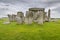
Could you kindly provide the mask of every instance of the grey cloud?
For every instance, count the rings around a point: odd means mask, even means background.
[[[60,13],[60,7],[57,8],[52,10],[52,11],[56,11]]]
[[[60,9],[59,9],[60,7],[59,4],[60,4],[60,0],[0,0],[0,3],[4,3],[0,5],[0,11],[2,14],[1,15],[6,15],[6,13],[8,13],[8,12],[16,12],[16,11],[22,11],[25,12],[26,10],[28,10],[29,7],[42,7],[47,9],[51,8],[52,11],[51,13],[52,15],[51,16],[53,16],[54,13],[54,11],[56,15],[60,15],[59,13],[60,11],[59,11]],[[2,12],[4,10],[5,13]],[[3,8],[1,8],[2,6]],[[57,16],[56,17],[57,17]]]

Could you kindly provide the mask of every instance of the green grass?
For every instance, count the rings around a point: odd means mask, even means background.
[[[60,21],[54,22],[46,22],[42,25],[41,25],[34,23],[29,25],[25,24],[17,25],[16,22],[12,22],[11,24],[1,24],[5,21],[7,20],[0,20],[0,40],[60,40]]]

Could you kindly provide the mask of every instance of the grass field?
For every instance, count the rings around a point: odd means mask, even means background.
[[[13,23],[6,25],[8,24],[1,24],[6,20],[0,20],[0,40],[60,40],[60,21],[54,22],[46,22],[42,25],[41,25],[34,23],[29,25],[25,24],[17,25],[16,22],[11,22]]]

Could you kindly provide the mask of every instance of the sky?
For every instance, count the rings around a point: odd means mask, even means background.
[[[50,14],[51,18],[60,18],[60,0],[0,0],[0,18],[3,17],[7,17],[7,14],[15,14],[19,11],[21,11],[25,14],[28,9],[32,7],[43,8],[45,8],[46,13],[48,10],[49,9],[51,9],[51,16]]]

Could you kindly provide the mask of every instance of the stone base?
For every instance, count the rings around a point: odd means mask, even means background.
[[[25,24],[32,24],[33,23],[33,19],[31,18],[25,18]]]
[[[43,18],[38,18],[38,24],[43,24]]]
[[[17,24],[22,24],[23,22],[22,18],[18,17],[16,17],[16,20]]]

